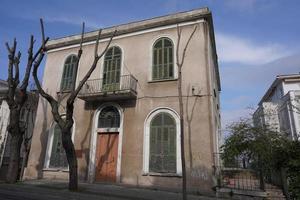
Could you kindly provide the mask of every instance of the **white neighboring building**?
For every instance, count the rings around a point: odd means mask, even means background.
[[[300,137],[300,74],[292,74],[288,75],[278,75],[259,103],[258,108],[255,112],[253,116],[254,122],[257,125],[264,125],[269,127],[275,131],[286,132],[291,139],[296,139]]]

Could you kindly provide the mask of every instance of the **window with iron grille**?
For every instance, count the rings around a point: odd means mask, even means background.
[[[99,115],[98,122],[98,128],[119,128],[120,126],[120,115],[118,111],[118,109],[113,106],[108,106],[104,108],[103,108]]]
[[[121,62],[121,57],[122,55],[121,50],[119,47],[115,46],[113,47],[112,47],[106,52],[104,60],[103,82],[103,90],[106,91],[112,91],[119,90],[120,88],[120,82]]]
[[[149,157],[150,155],[149,164],[149,171],[157,173],[176,173],[176,123],[173,117],[167,113],[163,112],[156,115],[152,120],[150,124],[150,148]]]
[[[174,77],[174,72],[173,51],[173,46],[172,41],[168,38],[163,37],[156,41],[153,47],[153,57],[152,76],[152,80],[164,80],[173,79]]]
[[[50,157],[49,168],[67,168],[68,166],[68,164],[65,151],[62,144],[61,134],[61,130],[57,124],[54,125],[52,144],[51,155]]]
[[[70,55],[66,60],[64,64],[63,76],[62,77],[61,84],[61,88],[60,86],[61,91],[66,91],[71,90],[74,85],[76,80],[77,70],[77,65],[76,67],[77,60],[77,56],[73,55]]]

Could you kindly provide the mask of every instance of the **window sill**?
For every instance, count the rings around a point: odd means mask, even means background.
[[[176,78],[172,78],[174,79],[168,79],[156,80],[152,80],[148,81],[148,83],[152,83],[163,82],[175,81],[179,80]]]
[[[181,178],[182,176],[182,174],[172,173],[162,173],[148,172],[149,173],[144,173],[141,175],[146,176],[152,176],[167,177],[176,177]]]
[[[57,172],[69,172],[69,169],[65,168],[44,168],[42,171]]]

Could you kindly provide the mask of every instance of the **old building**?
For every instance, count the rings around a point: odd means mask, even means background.
[[[259,106],[253,116],[255,124],[260,125],[265,125],[274,130],[280,132],[287,134],[291,139],[296,139],[300,137],[300,74],[290,74],[288,75],[278,75],[270,87],[262,98],[258,105]]]
[[[183,70],[183,89],[185,116],[185,150],[187,169],[188,191],[212,192],[212,188],[216,183],[216,166],[218,162],[217,158],[220,122],[219,100],[220,84],[213,26],[211,12],[206,8],[194,10],[130,23],[103,29],[99,47],[99,53],[103,50],[114,30],[118,31],[105,55],[101,58],[96,69],[81,91],[75,103],[73,137],[78,160],[79,177],[81,181],[98,182],[113,182],[136,186],[177,189],[181,187],[182,175],[180,148],[180,124],[177,82],[178,73],[176,64],[177,38],[177,25],[182,29],[182,37],[178,56],[182,55],[183,48],[195,25],[197,29],[188,47]],[[97,31],[86,33],[83,48],[83,53],[78,68],[75,66],[76,56],[79,46],[80,35],[68,36],[62,38],[50,40],[47,46],[47,57],[43,81],[43,88],[60,101],[64,102],[69,93],[71,87],[78,84],[92,63]],[[68,179],[68,167],[64,151],[60,139],[60,131],[53,120],[49,104],[42,97],[39,102],[36,123],[29,160],[25,176],[28,179],[44,178],[51,179]],[[60,110],[64,114],[64,107],[62,102]]]

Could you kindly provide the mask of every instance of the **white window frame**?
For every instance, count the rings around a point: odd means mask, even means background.
[[[155,82],[168,81],[177,80],[178,78],[178,71],[176,63],[176,58],[177,60],[176,53],[176,49],[177,43],[175,39],[172,35],[168,34],[161,34],[158,36],[154,37],[152,41],[150,43],[150,49],[149,47],[150,57],[149,55],[150,59],[149,66],[150,66],[148,72],[148,82]],[[158,40],[163,39],[161,38],[165,38],[169,39],[172,43],[173,47],[173,78],[171,79],[153,80],[153,52],[154,46]]]
[[[171,175],[182,176],[182,169],[181,162],[182,162],[181,158],[180,129],[180,118],[177,112],[174,110],[170,108],[166,107],[160,107],[151,111],[146,118],[146,119],[144,123],[144,143],[143,148],[144,146],[143,161],[143,175],[150,175],[169,176]],[[174,119],[176,124],[176,173],[157,173],[151,172],[149,171],[150,149],[150,125],[153,118],[160,113],[167,113],[171,115]]]
[[[45,154],[44,168],[43,170],[63,171],[69,171],[69,167],[67,168],[60,168],[62,167],[57,168],[49,167],[49,166],[51,155],[53,143],[54,131],[56,123],[57,122],[52,122],[50,127],[49,132],[47,144],[46,155]],[[72,131],[72,140],[74,144],[75,132],[76,128],[75,119],[73,124]]]

